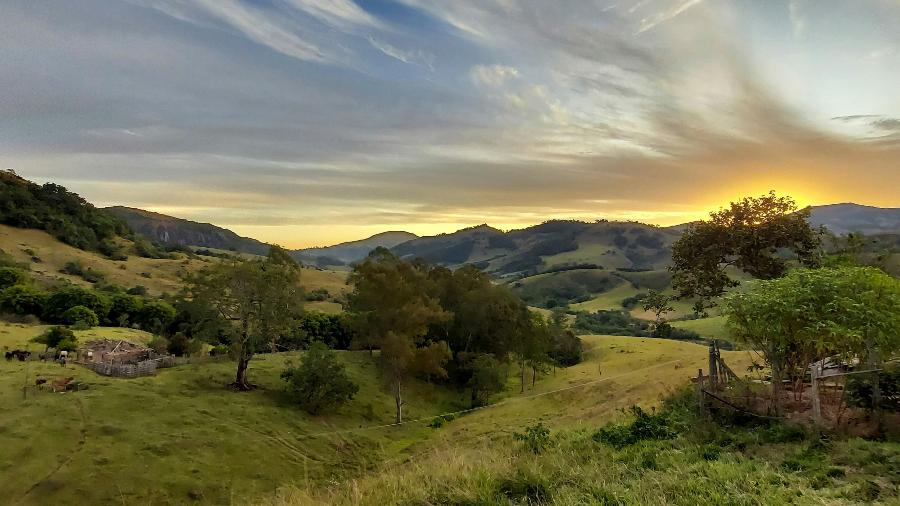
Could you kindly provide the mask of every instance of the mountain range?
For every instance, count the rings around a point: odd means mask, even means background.
[[[645,270],[662,268],[668,260],[670,246],[681,234],[686,225],[659,227],[633,222],[611,222],[601,220],[591,223],[576,221],[552,221],[518,230],[505,232],[484,224],[450,233],[426,237],[400,231],[383,232],[365,239],[330,246],[292,250],[293,257],[307,263],[322,266],[342,266],[358,261],[376,247],[390,248],[400,256],[417,257],[450,266],[473,264],[492,273],[503,275],[540,270],[540,266],[558,268],[593,265],[602,268]],[[133,208],[116,206],[105,209],[128,223],[132,229],[155,242],[176,244],[236,251],[254,254],[265,254],[269,245],[254,239],[240,236],[227,229],[206,223],[200,223]],[[816,226],[824,226],[837,235],[859,232],[869,235],[900,234],[900,208],[881,208],[850,203],[811,207],[810,223]]]

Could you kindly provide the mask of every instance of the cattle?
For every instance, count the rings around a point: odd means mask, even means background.
[[[53,392],[63,391],[63,392],[67,390],[68,385],[74,381],[74,377],[69,377],[67,378],[58,378],[53,380],[51,387]]]
[[[26,361],[31,356],[31,352],[24,350],[17,349],[15,350],[5,352],[5,357],[7,361],[11,360],[16,357],[19,361]]]

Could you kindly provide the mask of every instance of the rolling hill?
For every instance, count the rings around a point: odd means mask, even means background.
[[[349,264],[362,259],[377,247],[391,248],[405,242],[418,238],[415,234],[402,231],[389,231],[374,235],[365,239],[337,244],[332,246],[300,249],[292,252],[296,258],[307,263],[315,263],[320,265],[329,261],[336,262],[330,265]]]
[[[207,223],[201,223],[134,208],[119,206],[105,208],[105,210],[123,220],[136,232],[159,244],[170,244],[212,248],[259,255],[267,254],[270,245],[257,240],[240,236],[230,230]]]
[[[867,235],[900,234],[900,208],[881,208],[850,203],[841,203],[829,205],[811,207],[810,223],[814,226],[824,226],[835,234],[842,235],[852,232],[859,232]]]

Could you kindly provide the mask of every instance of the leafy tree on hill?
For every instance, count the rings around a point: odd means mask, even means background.
[[[99,250],[101,244],[117,236],[131,237],[132,233],[125,222],[102,210],[96,208],[76,194],[67,191],[64,187],[50,183],[38,185],[18,176],[12,170],[0,171],[0,223],[22,228],[32,228],[44,230],[64,242],[78,248],[88,250]]]
[[[385,248],[377,248],[355,267],[349,279],[354,289],[348,300],[351,313],[351,325],[358,339],[356,347],[380,349],[379,362],[380,368],[389,384],[395,399],[397,424],[402,421],[402,386],[406,378],[414,372],[429,374],[446,375],[442,362],[428,362],[435,367],[430,370],[416,369],[416,365],[422,366],[422,361],[416,361],[416,354],[425,353],[420,347],[430,325],[445,321],[451,316],[440,307],[438,300],[429,294],[433,289],[420,265],[416,265],[400,260]]]
[[[0,291],[7,288],[21,283],[27,279],[25,272],[20,269],[9,267],[0,267]]]
[[[206,268],[187,278],[187,297],[198,312],[206,318],[202,325],[218,338],[220,333],[227,339],[237,360],[237,366],[234,387],[240,390],[249,390],[253,388],[247,377],[247,369],[252,356],[266,344],[276,342],[290,333],[302,311],[302,291],[299,286],[300,272],[297,264],[286,264],[268,259],[224,262]]]
[[[41,315],[45,302],[48,297],[46,293],[35,287],[28,285],[15,285],[0,291],[0,311],[3,311],[18,315],[33,315],[37,316]]]
[[[722,295],[729,288],[739,284],[727,275],[725,268],[732,265],[757,279],[772,279],[780,277],[787,272],[788,260],[779,253],[787,250],[803,266],[818,266],[820,259],[821,231],[813,229],[808,223],[809,209],[799,210],[791,197],[780,197],[771,192],[758,198],[745,198],[726,209],[711,213],[710,220],[691,224],[680,239],[673,244],[672,259],[673,284],[681,297],[697,297],[708,299]]]
[[[331,351],[323,343],[314,343],[304,355],[298,366],[289,363],[287,368],[281,373],[281,377],[287,384],[288,391],[302,408],[313,415],[334,409],[353,399],[359,389],[357,385],[353,383],[346,371],[345,366],[338,361],[335,352]]]
[[[68,325],[77,325],[87,327],[94,327],[99,325],[99,319],[96,313],[87,307],[78,305],[70,308],[63,313],[62,318],[63,322]]]
[[[138,311],[136,315],[135,321],[140,324],[141,328],[149,332],[160,333],[164,331],[174,320],[176,316],[176,310],[169,304],[163,301],[151,301],[143,304]]]
[[[491,394],[502,391],[506,383],[506,379],[504,365],[491,354],[478,354],[468,359],[466,366],[471,373],[468,383],[471,394],[471,407],[474,407],[486,405]]]
[[[44,305],[44,319],[48,321],[60,323],[65,321],[64,313],[75,306],[83,306],[91,310],[102,320],[106,320],[110,307],[110,301],[105,297],[92,291],[76,286],[68,286],[51,293],[47,298]]]
[[[128,327],[133,323],[137,323],[140,311],[143,306],[143,299],[137,296],[125,294],[116,294],[111,297],[110,309],[107,318],[110,324],[121,327]]]

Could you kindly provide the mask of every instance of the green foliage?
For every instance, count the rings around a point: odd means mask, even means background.
[[[176,314],[176,310],[169,304],[163,301],[151,301],[143,304],[139,309],[136,316],[135,321],[140,325],[142,329],[153,332],[161,332],[169,326],[175,318]]]
[[[169,340],[164,337],[160,335],[154,335],[152,339],[147,343],[147,346],[156,352],[161,354],[167,352],[169,347]]]
[[[92,283],[97,283],[105,279],[105,275],[101,272],[89,267],[85,268],[79,260],[74,260],[66,263],[60,272],[67,274],[79,276],[86,281]]]
[[[726,313],[729,329],[737,340],[759,351],[772,370],[776,400],[781,378],[786,377],[798,382],[805,375],[808,364],[835,355],[847,357],[888,357],[900,348],[900,281],[875,268],[867,267],[843,267],[845,268],[797,269],[780,279],[757,281],[748,289],[730,295],[726,300]]]
[[[466,365],[470,373],[468,384],[471,392],[471,407],[483,406],[487,404],[490,395],[501,391],[505,388],[506,380],[505,368],[493,355],[487,354],[480,354],[471,358]]]
[[[47,294],[35,287],[28,285],[15,285],[0,291],[0,311],[7,312],[18,315],[41,315],[44,306]]]
[[[435,429],[440,428],[456,419],[456,415],[452,414],[445,414],[434,418],[427,426]]]
[[[59,348],[60,343],[64,341],[77,342],[77,339],[74,333],[68,328],[61,326],[53,326],[42,334],[32,339],[33,342],[43,344],[49,348]]]
[[[632,406],[630,410],[634,418],[631,422],[619,424],[612,424],[601,428],[592,436],[595,441],[608,445],[614,448],[622,448],[646,440],[661,440],[675,438],[678,433],[675,422],[671,417],[670,413],[665,411],[653,412],[648,413],[638,406]]]
[[[2,290],[24,282],[27,278],[25,272],[20,269],[12,267],[0,267],[0,290]]]
[[[535,454],[539,454],[551,445],[551,434],[549,428],[545,427],[541,422],[535,425],[526,427],[524,433],[513,432],[513,438],[518,441],[522,442],[525,448]]]
[[[377,248],[362,262],[355,267],[349,279],[354,289],[348,300],[352,312],[350,322],[357,338],[356,348],[380,348],[379,365],[390,385],[395,397],[397,422],[402,422],[402,393],[401,386],[405,377],[411,373],[446,375],[443,363],[449,352],[446,342],[437,354],[427,356],[430,360],[417,360],[418,346],[422,344],[430,326],[446,321],[452,316],[441,308],[438,300],[429,293],[431,287],[423,266],[402,261],[384,248]]]
[[[92,291],[75,286],[68,286],[51,293],[46,299],[43,310],[43,318],[48,321],[61,323],[65,322],[64,313],[75,306],[83,306],[92,311],[100,320],[105,320],[109,312],[110,302],[108,298]]]
[[[111,324],[121,327],[128,327],[140,321],[139,314],[143,306],[143,299],[137,296],[121,293],[110,296],[110,308],[107,319]]]
[[[723,294],[727,288],[737,286],[737,282],[727,275],[725,267],[730,264],[758,279],[773,279],[783,276],[787,272],[788,262],[778,254],[779,250],[788,250],[803,265],[818,266],[821,243],[821,231],[813,230],[808,222],[809,208],[798,211],[795,202],[789,197],[779,197],[771,192],[758,198],[747,198],[731,204],[730,208],[711,213],[710,220],[691,224],[679,240],[673,245],[671,270],[674,274],[673,282],[681,297],[713,298]]]
[[[663,315],[674,310],[670,303],[674,299],[671,297],[663,294],[655,290],[650,290],[642,300],[642,306],[645,311],[650,311],[654,313],[658,323],[663,321]]]
[[[650,324],[646,321],[633,318],[628,312],[615,310],[601,310],[593,313],[581,312],[577,313],[573,328],[576,333],[584,334],[620,335],[637,336],[649,336]]]
[[[621,305],[624,309],[629,310],[633,309],[639,305],[643,299],[647,297],[647,293],[639,293],[635,295],[627,297],[622,300]]]
[[[275,345],[295,329],[297,320],[302,311],[302,290],[299,285],[300,273],[298,266],[267,258],[263,260],[221,262],[206,268],[187,278],[187,289],[184,299],[185,306],[196,315],[200,327],[191,330],[217,341],[230,343],[237,361],[237,368],[234,386],[243,391],[253,389],[247,378],[247,368],[252,357],[266,345]]]
[[[66,325],[76,325],[80,324],[89,328],[99,325],[99,319],[96,313],[92,310],[84,306],[79,305],[70,308],[63,313],[62,320]]]
[[[329,300],[331,296],[327,289],[323,288],[317,288],[317,289],[307,292],[305,296],[307,301],[325,301]]]
[[[137,235],[134,238],[134,248],[137,255],[141,257],[155,259],[171,259],[176,257],[153,244],[143,236]]]
[[[599,270],[573,270],[540,275],[524,282],[516,290],[523,300],[531,305],[550,308],[563,302],[568,303],[584,302],[596,294],[609,291],[624,282],[622,278],[612,273]]]
[[[300,349],[308,347],[311,342],[322,342],[332,349],[349,349],[353,339],[353,333],[346,314],[328,314],[317,311],[310,311],[305,313],[299,318],[298,327],[299,332],[294,332],[283,342],[288,349]]]
[[[50,183],[38,185],[18,176],[10,170],[0,172],[0,223],[22,228],[32,228],[45,230],[60,240],[79,249],[92,250],[99,250],[101,244],[117,236],[130,237],[133,233],[123,221],[104,211],[96,208],[77,195],[69,192],[64,187]]]
[[[60,351],[76,351],[78,348],[78,343],[77,338],[73,337],[69,338],[63,340],[59,342],[56,348]]]
[[[900,412],[900,367],[896,366],[887,367],[882,371],[874,375],[877,379],[872,378],[873,375],[848,376],[846,387],[846,396],[848,405],[868,409],[874,409],[873,394],[876,380],[880,389],[880,408],[889,411]]]
[[[126,293],[130,295],[143,296],[148,295],[148,291],[146,287],[142,285],[135,285],[127,290]]]
[[[298,366],[289,365],[281,374],[281,378],[286,382],[288,391],[301,408],[313,415],[332,410],[353,399],[359,389],[357,385],[351,381],[343,365],[337,359],[334,352],[330,351],[324,344],[315,343],[306,352]]]

